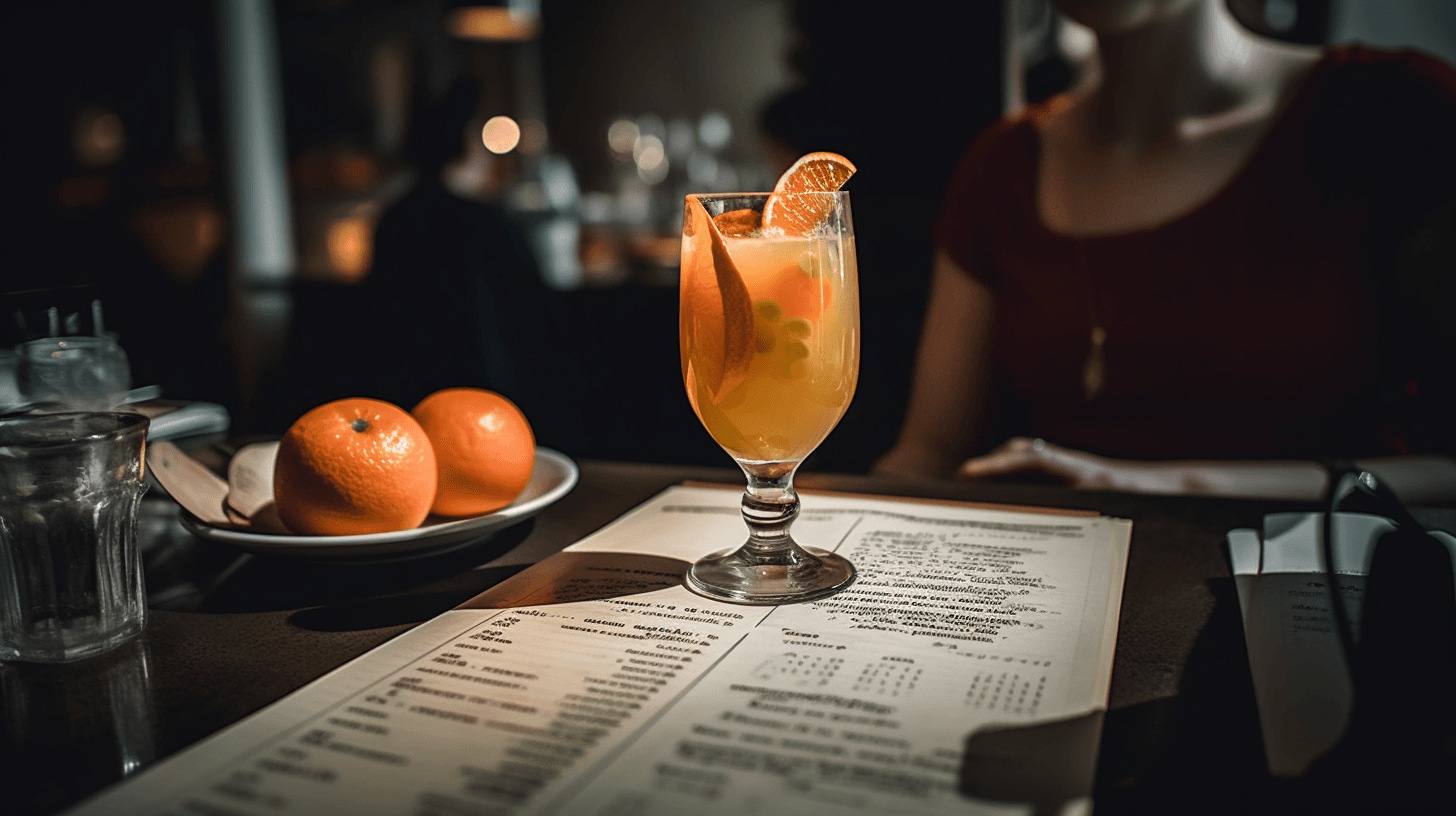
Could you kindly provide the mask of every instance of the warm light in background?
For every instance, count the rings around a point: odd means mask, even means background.
[[[77,112],[73,123],[72,146],[78,164],[85,167],[103,167],[114,164],[120,159],[126,148],[126,137],[121,118],[112,111],[95,108],[86,108]]]
[[[371,223],[368,219],[356,216],[337,219],[328,225],[326,236],[326,245],[330,268],[340,280],[347,282],[357,282],[367,274],[372,262],[372,238]]]
[[[154,259],[178,282],[189,283],[198,279],[223,242],[226,232],[226,221],[221,206],[206,197],[198,196],[184,199],[175,199],[141,207],[132,220],[132,226]]]
[[[523,41],[533,39],[540,29],[539,15],[497,7],[476,6],[460,8],[451,13],[447,22],[449,33],[459,38],[489,41]]]
[[[353,192],[363,192],[372,188],[379,181],[380,171],[377,159],[365,153],[347,150],[333,157],[333,173],[334,181],[338,189]]]
[[[496,154],[503,154],[515,149],[520,142],[522,133],[521,128],[513,119],[507,116],[495,116],[488,120],[482,128],[482,142],[487,149]]]

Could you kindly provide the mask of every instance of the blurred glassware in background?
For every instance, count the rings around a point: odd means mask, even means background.
[[[112,409],[126,402],[130,388],[130,369],[126,354],[110,336],[49,337],[25,342],[16,347],[14,360],[17,389],[20,401],[36,412],[103,411]]]
[[[231,425],[231,414],[224,405],[198,400],[158,402],[164,390],[157,383],[132,388],[130,359],[113,332],[106,329],[100,299],[78,299],[65,289],[26,291],[26,298],[16,299],[7,332],[7,344],[17,337],[25,339],[13,348],[0,348],[0,415],[122,411],[141,413],[152,420],[146,437],[157,440],[226,432]]]
[[[547,153],[526,164],[521,177],[509,196],[511,207],[522,219],[526,226],[529,240],[546,285],[558,290],[571,290],[583,284],[583,267],[580,255],[581,227],[579,216],[581,194],[574,167],[565,156]]]
[[[655,113],[616,117],[605,130],[607,154],[614,161],[613,189],[587,192],[581,196],[580,215],[583,231],[579,242],[584,284],[605,287],[624,284],[675,286],[677,282],[683,197],[690,192],[728,193],[773,183],[773,176],[757,164],[736,164],[727,157],[735,133],[727,114],[712,109],[695,118],[679,114],[666,119]]]
[[[109,410],[127,401],[130,384],[130,364],[114,333],[106,329],[102,303],[88,293],[88,287],[77,286],[12,293],[5,299],[7,324],[2,327],[6,348],[0,352],[0,414],[26,411]]]

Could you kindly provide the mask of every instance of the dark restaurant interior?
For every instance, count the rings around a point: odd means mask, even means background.
[[[766,0],[711,4],[616,0],[541,0],[474,7],[451,0],[295,0],[229,16],[230,4],[160,1],[131,6],[100,2],[21,4],[6,8],[13,154],[17,247],[5,275],[4,347],[45,333],[34,311],[56,306],[69,313],[98,298],[132,365],[135,386],[159,385],[164,398],[214,401],[228,408],[235,431],[275,435],[314,404],[346,396],[375,396],[409,406],[434,389],[464,384],[496,388],[527,408],[543,443],[587,457],[714,464],[722,454],[698,427],[681,392],[674,345],[679,208],[684,191],[767,185],[791,157],[816,149],[852,156],[861,171],[851,183],[860,235],[864,345],[860,389],[839,430],[811,459],[808,468],[862,473],[891,445],[904,413],[929,278],[932,227],[949,170],[972,139],[1016,98],[1036,102],[1068,87],[1075,67],[1056,42],[1055,16],[1041,0],[950,9],[922,3],[895,14],[850,12],[834,2]],[[1304,43],[1366,42],[1383,47],[1417,47],[1452,60],[1452,21],[1445,3],[1232,2],[1240,21],[1268,36]],[[480,203],[492,238],[439,229],[431,240],[405,226],[379,246],[377,225],[421,180],[430,128],[440,128],[451,95],[471,130],[495,116],[514,142],[497,154],[472,140],[441,161],[452,194],[434,201]],[[473,287],[493,287],[503,316],[483,318]]]
[[[925,373],[916,369],[942,259],[947,192],[977,137],[1087,81],[1093,37],[1048,0],[861,4],[824,0],[67,0],[4,4],[9,253],[0,264],[0,416],[13,410],[16,345],[54,335],[110,334],[127,354],[131,386],[148,399],[222,406],[229,444],[277,438],[310,408],[345,397],[372,397],[409,409],[442,388],[487,388],[511,398],[530,420],[536,443],[580,462],[607,463],[583,515],[520,526],[503,547],[542,535],[536,557],[581,538],[640,500],[637,465],[670,465],[673,483],[732,465],[688,403],[678,342],[684,195],[767,190],[800,155],[825,150],[851,158],[862,342],[854,402],[800,470],[843,492],[886,490]],[[1076,480],[1097,448],[1029,429],[1031,409],[1008,397],[972,445],[993,486],[976,494],[957,453],[946,480],[911,479],[904,491],[936,500],[1065,505],[1134,517],[1159,496],[1156,520],[1136,524],[1170,548],[1157,553],[1134,537],[1127,596],[1157,584],[1156,602],[1123,611],[1135,679],[1115,683],[1097,778],[1097,800],[1112,812],[1228,812],[1249,789],[1269,797],[1247,812],[1387,812],[1331,793],[1339,771],[1297,787],[1267,786],[1254,708],[1224,533],[1288,506],[1314,514],[1363,448],[1317,450],[1370,405],[1359,402],[1273,456],[1246,455],[1225,443],[1246,429],[1234,416],[1216,430],[1184,427],[1190,445],[1143,456],[1135,443],[1105,453],[1132,459],[1299,459],[1318,476],[1313,493],[1230,492],[1226,506],[1174,494],[1221,492],[1195,479],[1170,488],[1135,464],[1131,481]],[[67,679],[54,671],[15,681],[38,702],[33,712],[6,696],[6,765],[32,737],[53,757],[102,726],[35,739],[21,728],[107,713],[109,703],[75,703],[88,690],[136,683],[183,701],[150,707],[139,730],[166,735],[131,766],[92,745],[77,793],[50,777],[21,803],[21,814],[53,814],[146,764],[174,753],[525,567],[528,557],[484,570],[468,553],[394,571],[253,559],[180,541],[180,529],[150,556],[154,639],[144,660]],[[1437,474],[1401,498],[1429,499],[1418,519],[1456,532],[1456,381],[1455,209],[1448,189],[1420,249],[1444,278],[1414,282],[1423,317],[1395,321],[1426,343],[1419,364],[1444,368],[1444,378],[1401,380],[1416,434],[1379,437],[1381,455],[1430,455]],[[1308,50],[1358,44],[1456,65],[1456,3],[1439,0],[1218,0],[1249,33]],[[221,646],[233,664],[193,666],[228,614],[290,667],[274,676],[240,645]],[[195,699],[183,686],[224,689],[232,672],[258,687],[236,699]],[[1092,362],[1103,346],[1094,315],[1092,352],[1065,365],[1093,395]],[[1444,178],[1456,179],[1456,149],[1415,135],[1409,144],[1434,150]],[[1244,340],[1265,330],[1257,316],[1230,315],[1218,330]],[[1183,676],[1242,681],[1228,697]],[[1431,721],[1456,722],[1449,686]],[[1437,643],[1431,678],[1456,677]],[[1333,167],[1371,164],[1334,154]]]
[[[826,469],[866,470],[897,429],[928,278],[929,236],[941,180],[968,141],[1001,111],[1000,9],[988,2],[954,15],[929,5],[916,14],[867,17],[821,2],[682,3],[555,0],[485,6],[481,33],[453,30],[466,3],[302,0],[263,5],[259,17],[228,17],[226,4],[188,2],[25,4],[4,11],[12,40],[12,142],[28,160],[11,166],[25,201],[12,234],[28,247],[4,273],[9,312],[102,301],[107,321],[130,358],[135,385],[159,385],[165,398],[212,401],[228,407],[236,431],[277,434],[313,405],[346,396],[375,396],[409,406],[434,389],[463,385],[493,387],[523,405],[545,444],[586,457],[716,463],[722,453],[698,427],[681,389],[676,347],[676,273],[682,193],[771,185],[779,153],[830,149],[856,158],[857,208],[865,275],[866,383],[846,424],[867,443],[820,451]],[[420,180],[433,129],[454,113],[456,133],[443,133],[452,201],[474,201],[492,236],[440,231],[435,247],[403,228],[395,246],[378,245],[376,227]],[[502,326],[485,326],[473,306],[472,275],[502,290]],[[460,135],[503,116],[515,142],[497,153]],[[36,318],[4,321],[6,348],[45,330]],[[953,76],[963,87],[955,105],[940,100],[934,78]],[[486,268],[464,270],[464,255]]]

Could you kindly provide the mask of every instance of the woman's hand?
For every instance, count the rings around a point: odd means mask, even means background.
[[[1030,472],[1049,474],[1074,488],[1162,494],[1215,495],[1270,499],[1318,500],[1323,494],[1328,479],[1323,466],[1304,461],[1138,461],[1109,458],[1031,438],[1015,437],[987,454],[965,461],[955,472],[956,479],[975,479]],[[1408,501],[1439,499],[1451,494],[1456,486],[1456,463],[1441,457],[1404,457],[1364,460],[1357,464],[1384,478]]]
[[[956,471],[955,479],[976,479],[1023,473],[1041,473],[1049,475],[1075,488],[1171,493],[1186,492],[1181,484],[1167,484],[1167,479],[1174,474],[1150,472],[1149,463],[1112,459],[1050,443],[1042,439],[1014,437],[987,454],[965,461]]]
[[[1015,437],[985,455],[964,461],[954,473],[956,479],[968,480],[1023,473],[1044,473],[1078,489],[1164,494],[1206,495],[1263,499],[1314,501],[1322,499],[1329,479],[1325,467],[1315,462],[1293,460],[1267,461],[1184,460],[1176,461],[1139,461],[1110,458],[1026,437]],[[1353,464],[1378,476],[1406,503],[1450,502],[1456,499],[1456,458],[1434,455],[1363,458]]]

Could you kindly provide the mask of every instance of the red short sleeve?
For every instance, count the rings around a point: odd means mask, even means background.
[[[947,188],[935,229],[936,247],[974,277],[992,286],[996,284],[998,275],[994,261],[994,237],[1001,221],[1024,197],[1034,195],[1036,133],[1030,117],[1003,120],[989,128],[976,140],[958,162]]]

